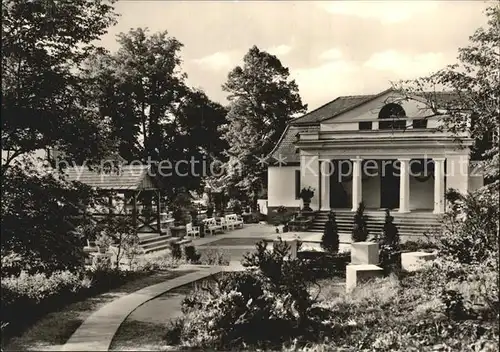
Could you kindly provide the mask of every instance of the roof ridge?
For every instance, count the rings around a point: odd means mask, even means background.
[[[344,112],[352,109],[362,104],[385,94],[393,90],[393,88],[391,87],[387,89],[375,94],[348,95],[339,96],[332,100],[305,114],[299,117],[289,120],[288,124],[296,123],[300,123],[300,119],[301,119],[337,101],[344,98],[361,98],[366,97],[366,99],[359,103],[340,111],[332,116],[327,117],[319,120],[319,121],[313,123],[311,122],[306,122],[303,124],[317,124],[317,123],[338,115]]]
[[[392,86],[391,88],[385,90],[381,92],[374,95],[361,95],[357,97],[365,97],[367,98],[351,106],[349,106],[339,111],[333,115],[319,120],[318,122],[321,122],[330,119],[339,115],[347,111],[349,111],[379,97],[392,91],[394,91],[393,90]]]
[[[287,123],[289,124],[295,121],[296,120],[300,119],[307,116],[320,109],[340,99],[341,98],[340,96],[326,103],[311,111],[301,116],[292,119]]]

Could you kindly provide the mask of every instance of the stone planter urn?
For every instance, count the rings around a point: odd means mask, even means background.
[[[184,238],[182,237],[186,236],[186,226],[184,225],[175,225],[177,226],[172,226],[170,229],[173,237]]]

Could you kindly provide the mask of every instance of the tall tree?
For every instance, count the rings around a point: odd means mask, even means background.
[[[423,77],[415,80],[401,82],[395,85],[407,100],[420,96],[426,97],[426,108],[430,110],[432,114],[441,116],[445,127],[455,133],[469,132],[476,142],[473,148],[473,156],[482,158],[485,162],[487,174],[493,181],[498,181],[500,167],[498,149],[500,103],[500,5],[496,3],[487,8],[485,12],[488,20],[486,28],[478,28],[470,38],[470,45],[459,49],[458,63],[449,66],[427,77]],[[442,95],[428,90],[437,87],[450,92],[446,101],[442,100]]]
[[[149,35],[147,29],[138,28],[118,35],[119,50],[113,54],[104,53],[96,56],[89,61],[85,71],[87,77],[92,83],[93,97],[99,104],[101,116],[110,116],[112,123],[112,134],[118,141],[121,155],[129,161],[135,160],[159,162],[171,162],[162,164],[170,192],[180,188],[196,189],[200,184],[202,172],[200,168],[203,157],[219,155],[227,144],[219,138],[218,126],[225,123],[226,111],[221,105],[211,101],[203,92],[189,88],[185,83],[186,74],[181,71],[181,59],[179,54],[182,44],[165,31]],[[191,159],[196,167],[193,174],[191,167]],[[179,167],[175,169],[176,162]]]
[[[149,156],[152,160],[158,160],[160,149],[164,147],[162,131],[180,103],[186,89],[184,82],[185,75],[181,73],[179,68],[181,61],[179,54],[182,44],[173,37],[168,37],[166,31],[148,35],[147,29],[138,28],[118,35],[118,42],[120,46],[117,52],[113,54],[102,54],[95,57],[87,64],[86,75],[94,84],[94,97],[99,103],[101,115],[111,117],[113,128],[113,135],[119,139],[120,149],[126,159],[137,159],[147,161]]]
[[[10,157],[2,166],[2,174],[6,171],[12,159],[20,155],[42,148],[57,146],[68,154],[80,159],[94,157],[104,153],[105,142],[109,141],[104,135],[106,131],[105,121],[99,119],[91,100],[87,99],[83,81],[79,78],[78,66],[97,48],[91,43],[107,32],[107,28],[115,22],[115,14],[112,7],[112,1],[98,0],[67,0],[63,1],[41,0],[8,0],[2,2],[2,148],[11,151]]]
[[[228,97],[230,104],[228,115],[228,125],[223,128],[224,136],[230,147],[228,151],[231,163],[238,164],[240,170],[234,170],[230,175],[232,184],[250,194],[255,195],[264,185],[265,170],[262,163],[258,163],[257,157],[266,156],[277,142],[284,130],[289,120],[296,114],[306,112],[307,106],[302,104],[297,85],[290,77],[288,68],[284,67],[278,58],[253,46],[243,58],[243,66],[238,66],[229,73],[227,82],[223,86],[223,90],[229,93]]]

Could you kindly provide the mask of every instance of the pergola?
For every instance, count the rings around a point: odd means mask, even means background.
[[[127,217],[131,216],[135,228],[140,232],[161,233],[161,191],[159,179],[151,175],[150,166],[146,165],[123,165],[109,170],[90,170],[87,166],[82,166],[67,168],[65,172],[69,181],[78,181],[91,187],[97,191],[104,197],[107,198],[107,204],[101,207],[101,209],[90,214],[96,221],[102,221],[107,218],[121,216]],[[138,200],[145,197],[149,202],[142,203]],[[112,197],[115,194],[121,196],[118,201]],[[153,201],[157,207],[153,211]]]

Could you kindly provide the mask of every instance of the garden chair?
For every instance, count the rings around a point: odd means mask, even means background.
[[[188,223],[187,225],[186,223],[186,232],[187,236],[194,237],[194,238],[199,237],[200,237],[200,230],[199,226],[193,226],[193,224],[192,223]]]
[[[215,234],[218,231],[222,231],[222,226],[218,225],[215,218],[212,218],[214,217],[203,220],[203,221],[205,225],[205,233],[207,233],[211,235]]]
[[[216,220],[217,225],[221,226],[222,230],[225,231],[229,229],[229,226],[225,218],[226,217],[221,217],[217,219]]]
[[[230,215],[226,215],[226,220],[229,225],[230,223],[233,229],[237,227],[243,227],[243,220],[235,214],[228,214]]]

